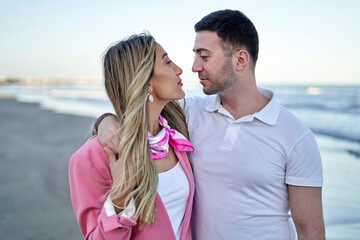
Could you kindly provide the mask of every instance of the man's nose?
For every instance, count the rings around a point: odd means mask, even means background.
[[[196,58],[195,58],[193,63],[192,70],[194,72],[200,72],[202,69],[202,65],[198,59]]]

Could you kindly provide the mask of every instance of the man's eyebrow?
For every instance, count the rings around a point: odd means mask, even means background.
[[[167,58],[167,55],[169,54],[165,53],[162,55],[162,59],[164,59],[166,56]]]
[[[198,53],[203,51],[210,52],[211,52],[211,51],[205,48],[196,48],[198,49],[193,49],[194,52]]]

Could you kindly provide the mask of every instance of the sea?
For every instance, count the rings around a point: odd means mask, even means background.
[[[276,100],[305,123],[314,133],[319,146],[323,162],[324,175],[323,198],[323,207],[326,230],[326,239],[343,240],[360,239],[360,103],[360,85],[277,85],[258,86],[273,91]],[[20,101],[38,103],[42,108],[65,114],[70,114],[93,117],[95,118],[105,112],[114,112],[102,84],[4,84],[0,85],[0,96],[11,96]],[[186,89],[186,82],[184,82],[186,97],[203,96],[200,86]]]

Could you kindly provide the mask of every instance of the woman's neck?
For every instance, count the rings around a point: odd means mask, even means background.
[[[148,119],[148,131],[154,136],[158,134],[161,130],[161,128],[159,124],[159,116],[161,113],[165,105],[163,106],[158,106],[153,103],[148,103],[147,113]]]

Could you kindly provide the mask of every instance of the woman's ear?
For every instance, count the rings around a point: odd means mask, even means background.
[[[151,81],[150,80],[148,90],[148,94],[151,94],[153,90],[152,87]]]
[[[235,69],[238,71],[240,71],[244,69],[249,63],[249,53],[245,50],[239,50],[235,53],[234,58],[235,56]]]

